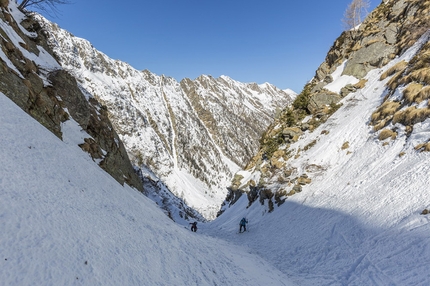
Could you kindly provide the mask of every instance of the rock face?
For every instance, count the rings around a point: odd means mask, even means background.
[[[386,43],[384,38],[384,42],[380,41],[371,44],[360,49],[355,53],[352,56],[351,60],[349,60],[344,70],[343,74],[353,76],[357,78],[362,78],[371,70],[377,67],[380,67],[388,63],[395,55],[395,47],[391,44]]]
[[[179,82],[169,77],[156,75],[146,70],[140,72],[123,62],[113,60],[97,50],[87,41],[76,37],[40,17],[38,19],[49,34],[49,42],[62,66],[75,76],[81,86],[105,106],[115,129],[123,142],[134,165],[140,168],[149,168],[164,182],[175,195],[186,200],[187,204],[198,210],[208,218],[214,217],[226,195],[226,188],[235,171],[244,166],[257,151],[260,137],[275,117],[276,113],[291,102],[294,95],[281,90],[269,84],[241,83],[225,76],[214,78],[205,74],[194,80],[184,79]]]
[[[364,21],[358,29],[343,32],[330,49],[324,62],[319,66],[313,79],[296,98],[290,107],[285,108],[271,125],[260,140],[260,149],[244,170],[237,173],[233,182],[229,189],[237,197],[240,191],[248,193],[251,203],[264,196],[262,204],[269,205],[269,211],[273,211],[273,206],[283,202],[287,197],[300,192],[313,182],[313,176],[317,176],[324,172],[325,167],[315,164],[308,165],[302,162],[299,167],[295,162],[318,144],[318,136],[330,136],[330,129],[321,130],[319,135],[310,135],[344,104],[348,105],[342,109],[353,108],[359,98],[346,98],[351,92],[366,99],[364,91],[368,82],[371,71],[385,67],[389,62],[392,66],[376,77],[381,81],[385,80],[387,88],[379,106],[367,121],[375,133],[374,140],[385,141],[381,143],[384,147],[389,144],[386,139],[408,138],[414,130],[414,125],[426,121],[430,116],[430,68],[429,64],[430,46],[429,42],[430,28],[430,1],[388,0],[381,3]],[[347,155],[352,154],[350,142],[344,140],[339,149]],[[428,139],[414,147],[420,152],[428,151]],[[225,201],[224,206],[230,205],[233,201]],[[314,138],[306,140],[305,136]],[[407,59],[400,61],[400,57]],[[269,192],[275,193],[272,197]]]
[[[19,13],[15,3],[1,2],[0,20],[6,24],[0,26],[1,41],[0,60],[0,90],[20,107],[61,139],[63,135],[61,127],[64,122],[72,119],[76,121],[85,132],[91,136],[80,145],[84,151],[88,152],[96,162],[121,184],[126,183],[143,192],[142,183],[132,166],[123,145],[108,119],[106,111],[95,98],[84,94],[73,77],[67,71],[63,70],[51,55],[52,53],[47,45],[45,35],[36,21]],[[24,19],[18,23],[17,19]],[[14,10],[13,15],[10,9]]]

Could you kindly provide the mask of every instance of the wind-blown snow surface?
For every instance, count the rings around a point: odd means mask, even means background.
[[[374,133],[368,123],[371,115],[386,95],[385,83],[390,79],[379,81],[380,74],[398,61],[409,61],[423,42],[424,38],[401,57],[394,60],[384,68],[372,71],[367,75],[368,82],[365,88],[344,98],[342,106],[327,122],[295,144],[292,148],[304,150],[304,146],[316,139],[316,144],[306,152],[302,152],[300,158],[291,162],[291,167],[298,169],[299,174],[313,164],[323,167],[312,173],[312,183],[304,187],[302,192],[291,197],[272,213],[266,213],[267,206],[262,207],[257,200],[250,208],[246,196],[242,196],[236,204],[226,210],[222,216],[208,226],[211,233],[240,244],[246,245],[271,262],[281,271],[291,274],[294,281],[304,285],[430,285],[429,259],[430,255],[430,215],[421,215],[422,211],[430,206],[430,153],[416,151],[413,147],[430,139],[430,119],[414,125],[414,131],[408,139],[404,134],[385,145],[377,139],[378,134]],[[242,216],[249,217],[250,231],[238,237],[232,233],[238,229],[238,222]],[[342,144],[349,141],[349,149],[342,150]],[[321,134],[322,130],[329,130],[328,134]],[[400,130],[405,126],[395,125]],[[277,189],[274,181],[272,188]]]
[[[284,274],[257,256],[249,253],[245,248],[233,246],[226,242],[200,233],[193,233],[169,220],[153,202],[137,191],[127,186],[123,187],[95,164],[74,142],[81,137],[79,127],[71,120],[63,128],[65,139],[61,141],[24,112],[0,92],[0,162],[0,280],[2,285],[239,285],[291,285]]]

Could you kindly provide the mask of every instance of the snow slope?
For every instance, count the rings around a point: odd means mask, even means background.
[[[80,140],[80,130],[73,121],[68,121],[64,127],[65,141],[61,141],[20,109],[4,95],[0,93],[0,156],[1,160],[0,173],[0,279],[2,285],[239,285],[291,285],[285,275],[254,254],[250,254],[245,248],[233,246],[222,240],[210,237],[201,232],[193,233],[169,220],[153,202],[137,191],[120,185],[93,162],[91,158],[80,150],[73,141]]]
[[[385,85],[389,78],[379,82],[380,74],[401,60],[409,61],[421,46],[430,40],[425,36],[401,57],[395,59],[384,68],[371,71],[366,77],[368,81],[364,88],[343,98],[342,107],[325,123],[312,133],[308,132],[290,148],[297,150],[316,140],[316,144],[307,151],[303,151],[298,159],[289,161],[289,167],[297,169],[299,175],[313,165],[322,167],[311,173],[312,183],[303,187],[303,191],[288,198],[284,204],[269,214],[267,204],[262,207],[258,201],[248,208],[248,199],[244,195],[215,221],[208,225],[208,232],[234,243],[247,245],[256,253],[272,262],[280,270],[292,276],[293,281],[302,285],[430,285],[430,275],[428,258],[430,254],[430,216],[420,213],[430,206],[430,153],[417,151],[414,147],[430,139],[430,119],[414,125],[414,130],[408,139],[401,131],[404,126],[397,124],[399,135],[396,140],[378,141],[378,135],[368,123],[371,115],[387,94]],[[243,215],[250,220],[250,231],[239,238],[233,233],[238,230],[238,223]],[[342,149],[344,142],[349,142],[349,148]],[[341,83],[335,81],[331,84],[332,88]],[[276,190],[276,181],[270,186]],[[249,173],[247,178],[258,175]],[[321,131],[328,130],[328,134]]]

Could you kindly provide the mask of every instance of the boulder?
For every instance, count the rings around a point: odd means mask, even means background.
[[[354,92],[358,89],[353,85],[351,84],[347,84],[346,86],[341,89],[340,93],[341,97],[345,97],[347,95],[352,92]]]
[[[385,36],[385,39],[388,44],[393,45],[397,43],[398,28],[397,24],[393,23],[386,28],[384,36]]]
[[[339,94],[323,90],[323,91],[320,92],[311,96],[308,108],[312,113],[316,113],[316,112],[333,103],[338,103],[341,99],[342,98]]]
[[[300,193],[302,190],[302,186],[298,184],[299,185],[295,185],[292,190],[293,191],[295,192],[293,193]]]
[[[356,52],[352,54],[350,58],[346,64],[342,75],[350,75],[360,79],[367,75],[368,72],[373,69],[384,65],[390,61],[396,51],[395,47],[387,44],[383,42],[375,42],[367,46],[360,49]]]

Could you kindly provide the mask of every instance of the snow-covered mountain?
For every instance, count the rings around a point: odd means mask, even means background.
[[[1,1],[2,8],[0,16],[0,41],[1,45],[0,54],[0,90],[20,107],[53,133],[59,138],[63,138],[62,123],[72,119],[82,127],[82,136],[76,139],[76,143],[96,161],[100,167],[110,174],[121,184],[125,183],[142,191],[142,183],[131,164],[123,144],[112,126],[105,108],[92,96],[87,93],[83,93],[78,87],[76,81],[69,73],[65,72],[51,54],[43,33],[40,33],[40,26],[31,18],[25,16],[17,10],[15,0],[8,6],[9,1]]]
[[[147,70],[139,71],[124,62],[113,60],[93,47],[89,41],[76,37],[43,18],[38,17],[47,32],[49,43],[62,66],[76,77],[81,87],[91,94],[106,106],[116,130],[124,143],[134,165],[151,169],[169,188],[174,194],[208,218],[214,217],[226,195],[232,174],[247,164],[258,148],[258,141],[262,134],[275,117],[276,112],[291,102],[294,92],[281,90],[267,83],[261,85],[240,83],[226,76],[215,78],[203,75],[194,80],[186,79],[179,82],[169,77],[156,75]]]
[[[96,161],[80,150],[76,145],[88,136],[74,120],[65,120],[61,125],[62,141],[30,117],[0,93],[0,157],[2,161],[0,168],[0,252],[1,262],[0,281],[8,285],[267,285],[428,285],[430,281],[427,258],[430,254],[430,195],[428,191],[430,169],[429,59],[430,49],[428,15],[430,1],[387,0],[374,10],[357,31],[346,31],[334,44],[313,80],[297,97],[291,106],[283,110],[261,139],[261,148],[244,169],[236,174],[222,215],[209,223],[199,223],[197,233],[190,232],[186,221],[178,220],[179,226],[166,217],[160,207],[126,184],[122,186],[99,168]],[[7,94],[10,98],[22,88],[18,83],[30,74],[17,62],[8,61],[13,48],[3,40],[13,34],[3,18],[20,19],[20,13],[6,16],[7,8],[0,12],[2,36],[1,78],[16,79]],[[30,53],[41,77],[41,66],[54,68],[55,64],[46,53]],[[241,217],[248,217],[248,232],[237,234]],[[160,182],[159,191],[166,191]]]
[[[24,112],[2,93],[0,93],[0,142],[2,146],[0,153],[1,160],[0,169],[0,250],[1,262],[0,280],[2,285],[202,285],[289,285],[286,275],[274,268],[267,262],[243,248],[229,244],[219,239],[193,233],[169,219],[154,203],[141,193],[126,185],[122,186],[106,173],[74,143],[81,133],[81,127],[73,121],[67,121],[63,127],[63,140],[59,139]]]

